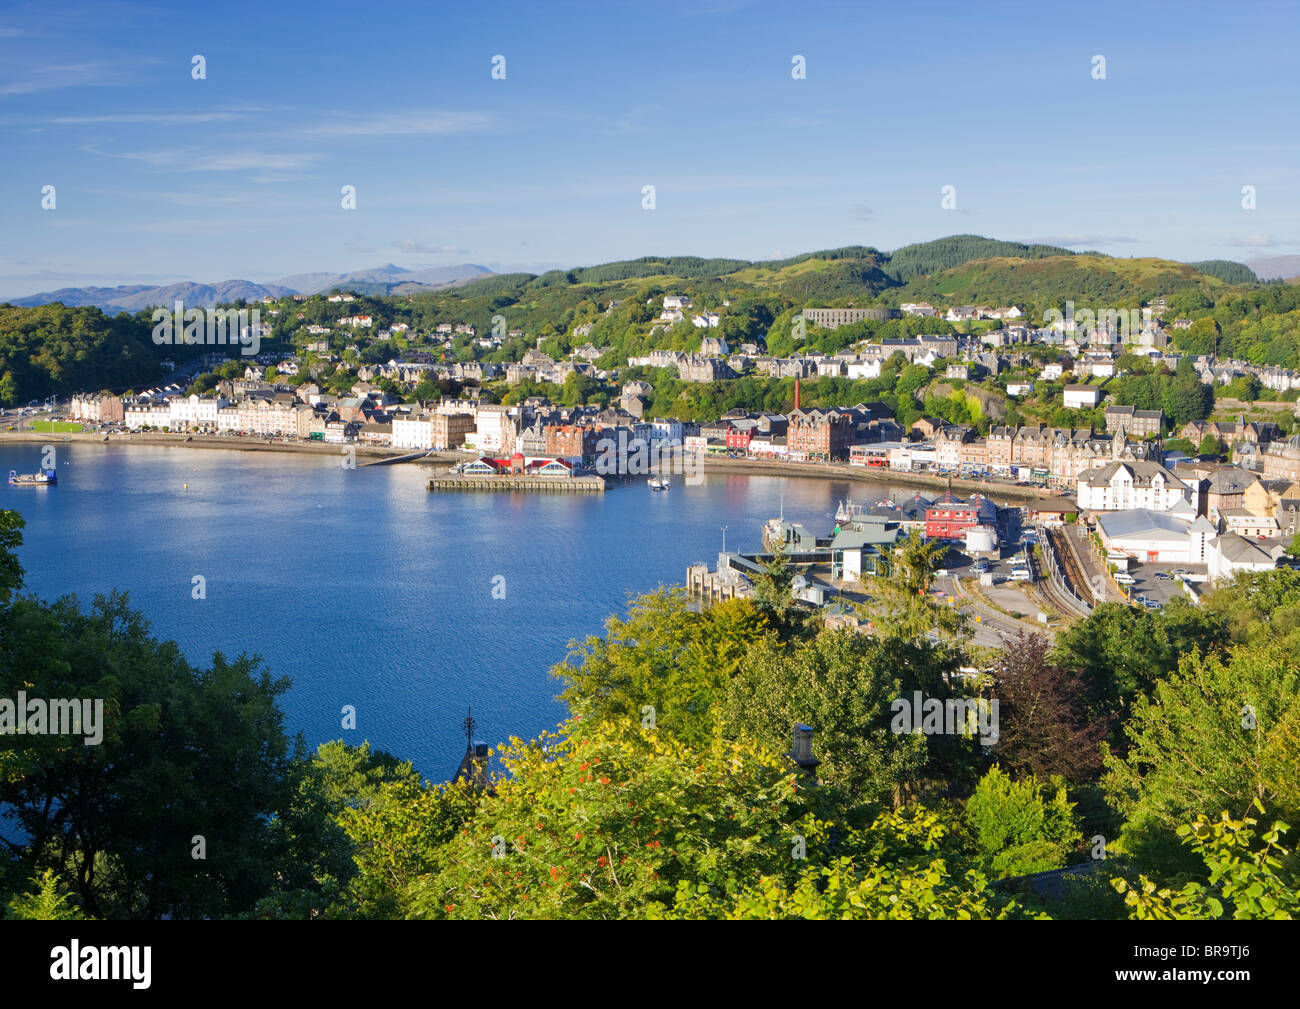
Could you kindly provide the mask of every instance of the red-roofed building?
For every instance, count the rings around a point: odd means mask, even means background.
[[[964,540],[966,530],[977,525],[996,525],[996,506],[989,500],[977,494],[965,501],[949,492],[926,507],[926,539],[941,539]]]

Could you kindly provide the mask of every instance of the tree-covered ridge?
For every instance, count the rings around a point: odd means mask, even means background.
[[[28,308],[0,305],[0,405],[8,406],[53,395],[64,396],[76,391],[153,382],[157,377],[161,350],[152,343],[148,323],[138,316],[110,317],[93,307],[70,308],[57,304]]]
[[[1207,275],[1216,277],[1230,284],[1252,284],[1259,283],[1259,279],[1251,269],[1243,264],[1232,261],[1220,260],[1207,260],[1186,264],[1198,271]]]
[[[973,260],[953,269],[918,277],[890,296],[901,301],[929,300],[936,303],[969,303],[1014,304],[1021,306],[1032,320],[1042,319],[1048,308],[1064,312],[1067,301],[1074,301],[1076,308],[1137,308],[1157,297],[1187,289],[1212,290],[1222,283],[1217,277],[1206,276],[1187,264],[1151,258],[1123,259],[1083,254],[1032,259],[997,257]]]
[[[974,235],[956,235],[932,241],[905,246],[889,254],[890,273],[901,283],[906,283],[916,277],[952,269],[974,260],[994,258],[1016,258],[1029,260],[1074,255],[1070,250],[1056,246],[1037,244],[1030,245],[1014,242],[996,240]]]

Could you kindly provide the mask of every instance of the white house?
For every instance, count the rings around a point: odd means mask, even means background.
[[[668,309],[680,309],[691,307],[691,299],[687,296],[681,295],[679,296],[672,295],[663,297],[663,308]],[[680,312],[678,316],[680,319]]]
[[[1242,571],[1271,571],[1276,565],[1274,559],[1260,547],[1239,535],[1229,532],[1217,537],[1210,542],[1207,558],[1209,577],[1212,584],[1227,579]]]
[[[195,394],[188,397],[176,397],[169,402],[170,416],[169,425],[172,430],[182,430],[190,428],[206,428],[217,429],[218,410],[230,405],[230,401],[223,398],[203,398]]]
[[[1043,365],[1041,374],[1043,379],[1047,381],[1051,381],[1061,378],[1063,374],[1063,365],[1058,362],[1051,362]]]
[[[1089,385],[1072,384],[1064,387],[1064,407],[1074,409],[1089,409],[1095,407],[1100,400],[1100,387]]]
[[[1006,388],[1008,396],[1020,397],[1029,395],[1033,392],[1034,386],[1032,381],[1018,381],[1014,382],[1009,382]]]
[[[1161,464],[1149,461],[1115,461],[1083,471],[1078,478],[1078,502],[1080,510],[1107,512],[1146,509],[1157,512],[1179,511],[1190,516],[1195,513],[1192,503],[1192,488],[1176,477]]]
[[[391,443],[394,448],[424,449],[432,449],[434,445],[433,439],[434,429],[433,418],[423,414],[414,414],[404,418],[394,415],[391,422],[392,428]]]
[[[849,361],[846,366],[847,375],[848,379],[872,379],[880,377],[884,361],[880,356],[866,359],[857,359]]]

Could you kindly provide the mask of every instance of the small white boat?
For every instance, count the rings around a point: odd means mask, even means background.
[[[666,479],[651,477],[646,481],[652,491],[668,491],[672,484]]]

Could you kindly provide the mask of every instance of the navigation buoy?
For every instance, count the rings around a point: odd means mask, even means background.
[[[188,483],[185,483],[184,485],[184,489],[188,489]]]

